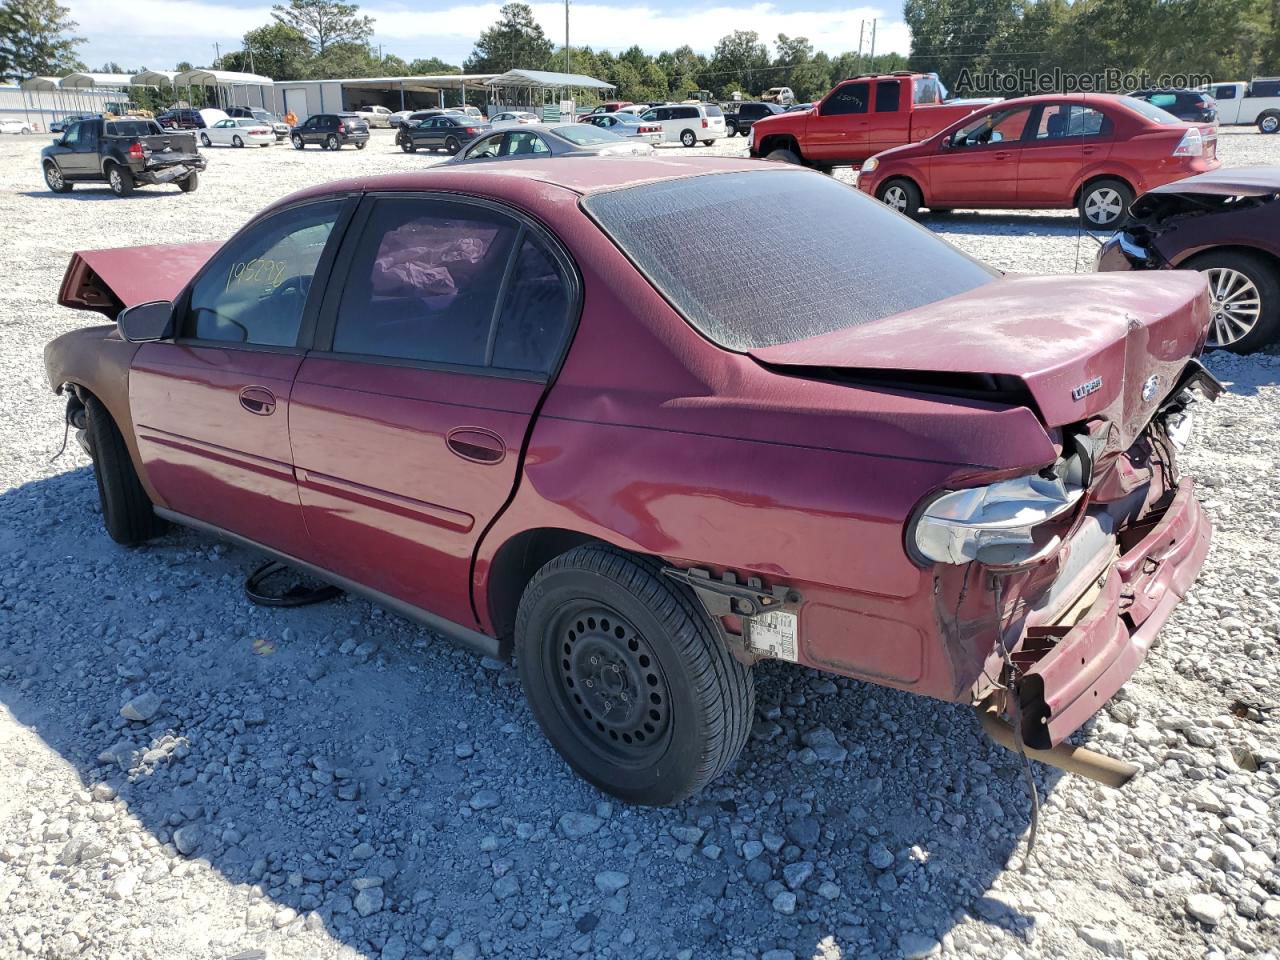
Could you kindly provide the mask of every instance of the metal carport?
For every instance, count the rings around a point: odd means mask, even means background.
[[[249,107],[259,107],[268,111],[273,110],[274,94],[267,89],[274,88],[274,82],[271,78],[254,74],[208,69],[194,69],[173,74],[173,86],[188,86],[213,87],[218,107],[237,105]],[[251,102],[249,88],[257,88],[256,103]],[[243,99],[237,96],[238,91],[244,94]]]
[[[491,99],[496,99],[506,106],[528,106],[542,109],[545,119],[554,119],[548,116],[548,96],[554,101],[573,100],[575,91],[591,90],[597,93],[616,89],[614,85],[585,75],[532,70],[514,69],[486,81],[486,86],[491,90]],[[558,116],[558,103],[554,113]]]

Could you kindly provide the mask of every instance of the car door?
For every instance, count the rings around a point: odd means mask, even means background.
[[[1233,124],[1238,122],[1242,106],[1241,92],[1238,86],[1234,84],[1220,84],[1212,87],[1211,94],[1218,104],[1218,121],[1223,124]]]
[[[850,157],[868,156],[869,134],[868,103],[870,92],[870,82],[859,81],[844,84],[830,93],[808,119],[803,147],[807,159],[819,161],[836,161]]]
[[[969,204],[980,207],[1013,206],[1017,201],[1021,141],[1031,115],[1030,106],[989,110],[968,122],[938,143],[937,151],[929,160],[929,183],[926,192],[928,203],[941,206]]]
[[[911,111],[902,107],[907,100],[903,88],[907,81],[903,79],[880,79],[875,82],[872,101],[874,110],[873,119],[868,136],[868,154],[873,155],[889,148],[910,142]]]
[[[1101,110],[1076,102],[1062,102],[1038,106],[1023,146],[1018,171],[1018,202],[1024,206],[1070,204],[1084,168],[1108,158],[1114,137],[1112,121]]]
[[[82,175],[84,156],[78,151],[85,122],[75,122],[67,126],[60,139],[54,142],[51,151],[55,162],[66,180],[79,179]]]
[[[576,275],[556,243],[535,223],[496,205],[447,195],[382,195],[364,200],[334,272],[344,283],[330,286],[320,317],[315,348],[303,361],[292,394],[290,433],[305,521],[324,567],[375,590],[458,623],[473,624],[469,569],[478,539],[509,497],[518,476],[521,450],[535,410],[558,363],[577,308]]]
[[[228,118],[217,122],[207,129],[208,136],[214,144],[223,145],[227,145],[231,143],[232,135],[236,128],[237,124],[235,119]]]
[[[317,309],[312,280],[327,276],[336,242],[355,200],[325,198],[297,203],[252,223],[223,246],[199,273],[175,305],[175,338],[140,346],[130,369],[129,396],[140,457],[155,489],[170,509],[291,555],[305,558],[311,544],[305,533],[289,443],[290,394],[305,347],[299,338],[305,319]]]

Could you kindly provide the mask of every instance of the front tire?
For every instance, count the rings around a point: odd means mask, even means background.
[[[802,160],[800,156],[792,150],[785,148],[777,148],[765,155],[764,159],[770,161],[787,163],[797,165],[802,165]]]
[[[1280,331],[1280,271],[1273,262],[1251,253],[1226,250],[1208,252],[1185,262],[1182,267],[1196,270],[1206,274],[1209,282],[1210,322],[1207,348],[1223,349],[1240,354],[1251,353],[1276,341]]]
[[[129,546],[148,541],[163,532],[165,524],[154,512],[153,506],[139,478],[123,437],[107,409],[96,397],[90,396],[86,399],[87,431],[104,524],[109,536],[118,543]]]
[[[1114,230],[1123,225],[1134,197],[1132,189],[1122,181],[1114,179],[1100,179],[1089,184],[1081,191],[1078,207],[1082,225],[1087,229],[1095,230]]]
[[[1274,111],[1269,111],[1259,116],[1257,123],[1260,133],[1270,135],[1280,132],[1280,112]]]
[[[680,135],[680,141],[683,146],[687,148],[695,147],[697,140],[696,136],[692,130],[685,130]]]
[[[300,135],[295,135],[291,137],[292,146],[297,150],[303,150],[305,146],[305,143]]]
[[[134,191],[134,179],[130,170],[117,164],[109,167],[107,177],[110,190],[118,197],[127,197]]]
[[[73,186],[70,182],[66,181],[61,171],[54,162],[50,161],[44,165],[44,174],[46,182],[52,192],[59,193],[66,193],[71,191]]]
[[[879,188],[876,195],[879,200],[898,212],[913,219],[918,217],[922,199],[920,190],[912,181],[899,178],[889,180]]]
[[[578,774],[602,790],[629,803],[667,806],[688,797],[724,772],[740,754],[752,720],[754,697],[751,670],[735,659],[690,590],[664,578],[655,563],[602,544],[581,546],[549,562],[534,576],[521,598],[515,632],[519,671],[534,716],[554,747]]]
[[[236,148],[243,148],[244,143],[241,137],[237,135],[238,136],[233,136],[232,145]]]
[[[200,133],[200,139],[201,145],[207,148],[211,147],[212,143],[210,138],[204,133]]]

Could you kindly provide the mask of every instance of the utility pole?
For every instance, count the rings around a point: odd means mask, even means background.
[[[215,56],[214,67],[216,70],[219,66],[220,58],[220,49],[218,43],[214,41],[215,51]]]
[[[565,73],[571,73],[571,65],[569,39],[569,10],[570,0],[565,0]]]
[[[856,72],[861,73],[861,61],[866,23],[865,19],[860,21],[860,29],[859,42],[857,50],[857,61]]]
[[[875,62],[874,64],[876,36],[877,20],[873,18],[870,42],[870,72],[876,73]]]

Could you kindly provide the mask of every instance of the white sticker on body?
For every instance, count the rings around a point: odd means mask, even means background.
[[[797,618],[795,614],[782,611],[770,611],[749,619],[747,623],[747,646],[751,651],[765,656],[793,662],[797,662]]]

